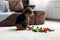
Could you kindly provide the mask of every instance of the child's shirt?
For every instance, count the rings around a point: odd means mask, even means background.
[[[26,26],[27,25],[24,21],[26,20],[26,16],[25,18],[24,14],[21,14],[17,17],[15,25],[16,24],[22,24],[22,26]]]

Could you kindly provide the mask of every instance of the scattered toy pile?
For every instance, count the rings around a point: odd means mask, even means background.
[[[33,25],[32,27],[32,31],[35,32],[46,32],[44,33],[50,32],[55,30],[53,30],[48,28],[44,28],[40,27],[39,29],[38,25],[36,29],[34,29]]]

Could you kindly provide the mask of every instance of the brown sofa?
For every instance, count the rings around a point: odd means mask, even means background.
[[[34,11],[34,15],[35,13],[34,17],[32,17],[30,21],[30,25],[39,25],[37,24],[41,25],[39,24],[44,24],[45,20],[45,11]],[[0,27],[5,26],[15,26],[16,17],[21,14],[22,11],[19,11],[19,13],[16,9],[16,13],[14,13],[7,18],[1,22],[0,23]],[[27,0],[23,0],[23,6],[25,6],[29,4],[29,1]],[[13,11],[15,11],[14,9]]]

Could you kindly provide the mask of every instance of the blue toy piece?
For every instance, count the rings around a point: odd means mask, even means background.
[[[53,30],[48,28],[50,32],[51,31],[55,31]]]
[[[42,28],[41,26],[39,32],[42,32]]]

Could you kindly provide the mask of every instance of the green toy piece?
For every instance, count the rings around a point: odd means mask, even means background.
[[[32,26],[32,31],[35,32],[36,32],[36,29],[35,31],[34,26]]]
[[[34,32],[36,32],[36,30],[31,30]]]

